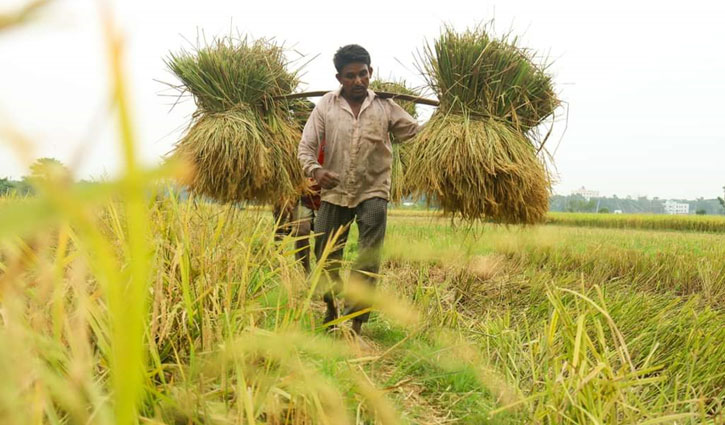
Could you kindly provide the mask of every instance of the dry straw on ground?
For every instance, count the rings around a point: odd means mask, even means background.
[[[550,182],[544,163],[537,157],[537,149],[531,137],[539,124],[552,115],[559,103],[553,90],[551,78],[542,66],[537,66],[530,52],[517,46],[515,38],[493,39],[484,27],[461,34],[446,28],[439,38],[425,48],[421,58],[421,67],[430,87],[439,98],[440,106],[409,149],[410,164],[405,173],[405,179],[414,195],[438,202],[445,211],[469,220],[485,218],[504,223],[537,223],[543,221],[548,205]]]

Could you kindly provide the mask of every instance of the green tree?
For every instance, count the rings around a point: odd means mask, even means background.
[[[38,158],[30,167],[30,176],[26,176],[29,183],[36,183],[40,181],[56,181],[69,179],[71,174],[67,167],[64,166],[59,160],[52,158]]]
[[[1,179],[0,180],[0,196],[6,194],[11,191],[14,187],[14,185],[12,181],[7,178],[3,178]]]
[[[566,204],[565,210],[568,212],[595,212],[596,206],[596,202],[591,198],[588,202],[582,195],[571,195]]]
[[[31,177],[36,178],[52,177],[56,173],[63,172],[67,172],[67,168],[62,164],[62,162],[54,158],[49,158],[46,157],[37,159],[29,168],[31,172]]]

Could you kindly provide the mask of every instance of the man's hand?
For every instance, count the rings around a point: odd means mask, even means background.
[[[330,189],[336,187],[339,183],[339,177],[336,173],[326,170],[322,168],[319,168],[314,171],[314,177],[317,182],[322,188],[326,189]]]

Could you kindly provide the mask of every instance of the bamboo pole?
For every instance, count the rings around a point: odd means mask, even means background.
[[[404,101],[410,101],[415,103],[433,106],[439,106],[439,102],[436,100],[415,96],[403,94],[378,91],[374,93],[383,98],[387,98],[398,99]],[[296,93],[274,97],[274,99],[290,99],[314,97],[321,97],[330,91],[312,91],[310,92]]]

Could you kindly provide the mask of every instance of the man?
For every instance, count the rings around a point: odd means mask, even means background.
[[[418,131],[417,121],[390,99],[383,99],[367,88],[373,72],[369,53],[359,45],[346,45],[337,51],[333,60],[337,72],[336,77],[341,86],[338,90],[326,94],[316,106],[305,126],[299,146],[298,157],[305,173],[316,180],[322,188],[322,201],[314,225],[318,236],[315,243],[315,251],[318,262],[329,240],[342,228],[341,235],[327,259],[326,271],[334,284],[324,297],[327,307],[326,323],[338,318],[335,294],[340,288],[339,270],[350,224],[355,220],[359,230],[359,253],[350,276],[374,285],[376,281],[374,275],[379,272],[381,250],[385,234],[392,162],[392,149],[389,133],[393,133],[400,142],[413,137]],[[353,318],[353,331],[358,334],[370,315],[368,311]],[[345,316],[369,308],[365,303],[357,302],[347,307]],[[324,167],[319,163],[317,153],[323,139],[325,143],[323,151],[325,159]]]
[[[306,274],[309,275],[311,270],[310,261],[310,242],[309,237],[313,229],[313,222],[315,215],[315,211],[319,208],[320,196],[313,186],[311,194],[305,195],[296,202],[273,206],[273,217],[276,225],[274,239],[278,243],[284,239],[288,235],[296,238],[295,243],[295,254],[296,260],[300,262]]]
[[[276,205],[273,210],[273,215],[275,223],[275,241],[279,243],[285,236],[290,235],[296,239],[295,244],[296,258],[302,265],[307,276],[311,273],[310,258],[310,241],[309,237],[313,229],[313,221],[321,203],[321,187],[315,182],[311,182],[309,189],[309,193],[304,194],[297,202],[280,205]],[[318,156],[318,163],[324,164],[324,156],[321,150]],[[321,146],[321,149],[324,145],[324,140]]]

